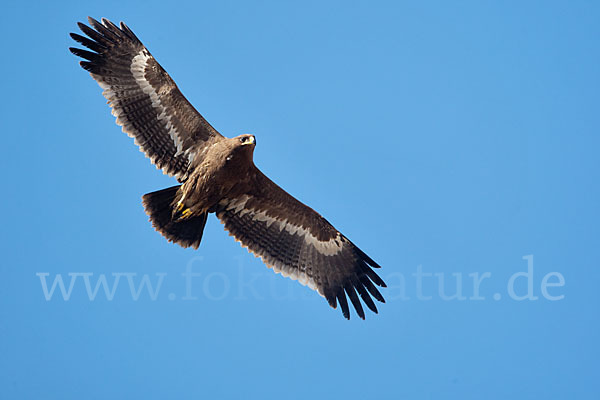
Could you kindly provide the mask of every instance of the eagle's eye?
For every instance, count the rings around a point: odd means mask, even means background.
[[[255,143],[255,139],[254,136],[250,135],[248,136],[244,136],[240,138],[240,142],[243,144],[251,144]]]

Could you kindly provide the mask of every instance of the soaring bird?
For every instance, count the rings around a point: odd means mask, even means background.
[[[153,227],[170,241],[185,247],[199,248],[208,214],[214,213],[231,235],[251,252],[260,257],[268,267],[317,291],[334,309],[339,304],[345,318],[350,319],[348,297],[358,316],[364,320],[365,314],[359,297],[370,310],[378,312],[372,297],[383,303],[384,299],[376,286],[385,287],[385,283],[373,269],[381,267],[318,213],[289,194],[264,175],[254,164],[252,156],[257,142],[254,136],[246,134],[231,138],[224,137],[203,118],[181,93],[176,84],[127,25],[121,22],[119,26],[104,18],[100,22],[88,17],[89,25],[77,24],[86,37],[72,32],[71,37],[89,50],[70,48],[71,53],[84,59],[80,64],[102,88],[118,124],[133,140],[157,168],[178,180],[179,185],[143,195],[142,201]]]

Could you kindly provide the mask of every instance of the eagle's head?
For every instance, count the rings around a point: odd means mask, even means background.
[[[249,134],[245,134],[229,139],[228,140],[229,153],[227,157],[227,161],[240,162],[248,161],[252,162],[253,158],[253,152],[256,145],[256,140],[254,135]]]

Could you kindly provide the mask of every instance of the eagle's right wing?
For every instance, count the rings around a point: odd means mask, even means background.
[[[113,115],[117,117],[117,122],[155,165],[169,175],[174,176],[181,181],[185,180],[189,165],[207,142],[223,138],[194,108],[181,93],[172,79],[158,63],[132,31],[122,21],[119,27],[104,18],[101,23],[89,17],[89,22],[93,29],[80,22],[78,26],[88,38],[71,32],[71,38],[93,51],[70,47],[71,52],[87,60],[80,63],[92,76],[104,90],[103,94],[112,108]]]
[[[373,298],[384,303],[383,297],[375,286],[385,287],[385,283],[373,269],[381,267],[356,246],[313,209],[302,203],[286,192],[256,169],[256,174],[247,192],[233,198],[223,198],[215,208],[216,214],[230,234],[251,252],[262,258],[266,265],[284,276],[294,279],[316,291],[325,298],[334,309],[339,304],[345,317],[350,318],[347,296],[360,317],[364,320],[365,316],[359,297],[373,312],[378,313]]]

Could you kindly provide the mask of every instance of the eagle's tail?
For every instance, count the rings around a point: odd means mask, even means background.
[[[177,213],[173,213],[173,204],[180,185],[150,193],[146,194],[141,198],[146,212],[149,216],[154,228],[170,241],[178,244],[184,247],[193,247],[197,249],[201,241],[207,217],[207,213],[197,216],[192,216],[184,219],[172,217]]]

